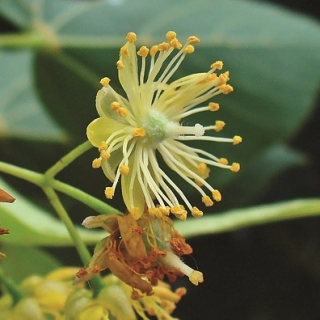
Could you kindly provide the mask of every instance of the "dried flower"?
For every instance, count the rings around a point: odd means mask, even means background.
[[[88,228],[102,227],[111,234],[99,242],[96,246],[93,256],[89,265],[86,269],[80,269],[75,280],[75,283],[89,280],[95,275],[108,268],[110,269],[112,273],[131,287],[137,289],[141,292],[151,296],[153,290],[152,286],[155,285],[166,276],[171,281],[175,281],[177,276],[187,275],[192,283],[196,285],[200,282],[203,282],[203,276],[201,272],[194,270],[183,263],[179,257],[191,253],[192,249],[185,241],[183,237],[173,228],[173,223],[167,216],[163,215],[156,216],[145,212],[139,220],[135,220],[130,214],[122,215],[104,215],[87,217],[82,224]]]
[[[4,202],[13,203],[15,200],[16,199],[2,189],[0,189],[0,202]],[[0,227],[0,235],[9,234],[9,229],[5,229]],[[4,253],[0,252],[0,259],[5,258],[6,256]]]
[[[186,56],[194,51],[194,45],[201,40],[192,35],[183,46],[172,30],[166,34],[167,41],[149,48],[143,46],[137,51],[135,44],[136,36],[133,32],[127,33],[127,42],[120,50],[120,57],[117,65],[120,82],[127,96],[126,98],[117,93],[110,85],[110,78],[104,78],[100,81],[103,87],[97,94],[96,107],[100,117],[91,122],[87,129],[87,136],[91,143],[99,149],[100,155],[92,164],[94,168],[102,167],[105,174],[113,184],[105,189],[106,198],[112,199],[117,185],[121,177],[122,193],[126,206],[135,219],[140,219],[146,206],[149,211],[157,210],[157,202],[160,210],[169,211],[181,220],[185,220],[187,212],[181,202],[197,217],[203,214],[198,208],[193,207],[182,191],[164,170],[158,165],[157,150],[167,165],[200,193],[203,203],[207,206],[213,205],[213,200],[220,201],[222,195],[205,180],[210,175],[208,165],[229,169],[236,173],[240,168],[238,163],[229,164],[225,158],[219,158],[203,150],[185,145],[185,141],[200,141],[223,142],[237,144],[241,142],[241,137],[226,138],[204,135],[209,131],[220,131],[226,123],[219,120],[212,125],[204,126],[198,123],[193,126],[181,125],[187,116],[206,111],[216,111],[220,108],[216,102],[209,102],[206,106],[196,107],[221,93],[226,95],[234,90],[228,83],[229,71],[216,75],[215,70],[221,70],[223,65],[221,61],[214,62],[207,72],[188,75],[172,82],[168,82]],[[205,187],[212,196],[207,195],[201,186]],[[169,60],[170,54],[177,53]],[[147,60],[148,55],[150,59],[149,66]]]

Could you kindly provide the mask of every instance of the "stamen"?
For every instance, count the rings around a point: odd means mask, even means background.
[[[218,162],[225,165],[228,165],[228,160],[225,158],[220,158]]]
[[[113,187],[106,187],[105,192],[105,194],[106,198],[111,199],[112,199],[114,195],[114,191]]]
[[[119,172],[123,175],[127,175],[129,172],[130,171],[129,166],[125,165],[121,165],[119,168]]]
[[[203,196],[202,198],[202,202],[206,205],[204,206],[209,207],[212,206],[214,204],[210,197],[206,195],[207,196]]]
[[[194,218],[195,216],[195,218],[203,216],[203,211],[200,211],[197,207],[193,207],[192,212],[191,212]]]
[[[198,37],[194,36],[190,36],[188,39],[188,43],[193,44],[199,43],[200,41],[200,39]]]
[[[159,47],[156,45],[155,45],[151,47],[150,52],[150,56],[153,57],[154,57],[157,52],[159,51]]]
[[[125,67],[124,63],[120,60],[119,59],[116,63],[117,69],[120,70],[124,68]]]
[[[137,35],[133,32],[129,32],[126,37],[126,40],[131,43],[134,43],[137,39]]]
[[[102,150],[106,150],[108,148],[108,144],[104,141],[102,141],[98,149],[100,153]]]
[[[93,160],[92,164],[92,168],[97,169],[95,168],[100,168],[101,166],[101,158],[97,158]]]
[[[216,189],[214,191],[213,189],[212,195],[214,200],[218,202],[220,202],[222,200],[222,196],[220,192]]]
[[[213,63],[210,67],[212,69],[216,69],[221,70],[223,67],[223,62],[221,61],[217,61]]]
[[[233,144],[236,145],[241,143],[242,141],[242,137],[237,135],[233,137]]]
[[[107,87],[109,84],[111,80],[110,78],[106,77],[105,77],[100,80],[100,84],[104,86],[105,87]]]
[[[198,174],[202,176],[203,175],[205,174],[207,169],[207,165],[204,163],[200,163],[198,166]]]
[[[220,120],[217,120],[215,123],[214,129],[216,132],[220,132],[224,127],[225,126],[225,122]]]
[[[144,128],[135,128],[133,134],[133,136],[134,138],[143,137],[146,135],[146,132]]]
[[[193,53],[195,49],[194,46],[190,45],[187,45],[183,51],[184,54],[189,54]]]
[[[146,58],[149,52],[149,50],[146,46],[142,46],[139,50],[138,52],[137,50],[137,55],[142,56],[140,57]]]
[[[171,40],[176,38],[177,36],[177,34],[173,31],[168,31],[166,35],[166,38],[169,43]]]
[[[210,102],[209,105],[209,110],[212,111],[218,111],[220,107],[218,103]]]
[[[238,163],[233,163],[230,168],[231,171],[234,172],[238,172],[240,169],[240,164]]]
[[[231,85],[223,84],[219,87],[220,92],[224,94],[227,94],[233,91],[233,87]]]

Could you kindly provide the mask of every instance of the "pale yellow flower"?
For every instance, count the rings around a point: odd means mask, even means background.
[[[162,157],[167,166],[198,191],[205,206],[211,206],[214,201],[221,201],[221,194],[205,180],[209,175],[209,166],[215,166],[237,172],[240,168],[238,163],[229,164],[225,158],[219,158],[201,149],[188,146],[183,142],[192,141],[225,142],[233,144],[241,143],[241,137],[225,138],[206,135],[208,131],[220,131],[226,123],[219,120],[212,124],[205,126],[197,123],[193,126],[182,125],[187,117],[200,112],[216,112],[219,108],[219,104],[208,101],[217,95],[230,93],[234,90],[227,82],[229,78],[229,71],[219,75],[214,72],[223,68],[221,60],[211,64],[209,71],[189,75],[169,83],[169,81],[187,55],[193,53],[195,44],[201,40],[191,35],[183,46],[173,31],[166,33],[167,42],[153,46],[149,49],[143,45],[138,51],[135,44],[137,36],[131,32],[127,35],[127,42],[120,50],[120,57],[117,65],[120,82],[127,96],[122,96],[111,87],[109,78],[103,78],[100,83],[104,86],[97,94],[96,107],[100,117],[91,122],[87,129],[87,137],[93,145],[99,148],[100,155],[92,164],[94,168],[102,167],[105,174],[112,182],[112,186],[105,189],[106,198],[113,198],[117,184],[121,180],[123,198],[129,212],[137,219],[141,216],[146,205],[149,211],[160,210],[165,213],[170,212],[180,219],[185,221],[187,213],[185,206],[196,218],[204,213],[197,208],[193,207],[185,195],[169,175],[161,168],[157,159],[157,153]],[[197,107],[205,102],[205,106]]]

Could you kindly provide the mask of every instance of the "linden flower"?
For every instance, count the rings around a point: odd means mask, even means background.
[[[175,281],[177,276],[187,275],[192,283],[196,285],[203,282],[203,276],[201,272],[194,270],[182,262],[179,257],[188,254],[192,254],[192,248],[186,243],[184,238],[173,228],[173,223],[169,217],[161,215],[156,217],[145,212],[139,220],[135,220],[131,214],[121,215],[104,215],[87,217],[82,224],[88,228],[103,227],[110,235],[102,240],[96,245],[93,256],[88,267],[80,269],[75,278],[75,283],[87,281],[95,275],[108,268],[112,273],[131,287],[137,289],[141,292],[149,295],[153,293],[153,286],[166,275],[170,281]]]
[[[150,296],[140,295],[136,290],[134,296],[132,293],[132,288],[111,274],[102,279],[106,286],[100,292],[96,298],[92,298],[92,292],[86,289],[82,289],[75,292],[70,296],[66,304],[65,313],[67,320],[104,320],[115,319],[136,320],[138,314],[140,319],[146,320],[151,319],[147,316],[154,316],[160,320],[174,320],[171,314],[180,300],[182,296],[186,294],[186,288],[179,288],[174,291],[172,291],[169,285],[161,281],[157,285],[153,287],[154,294]]]
[[[170,83],[168,82],[187,55],[194,51],[193,45],[201,41],[196,37],[191,35],[183,46],[172,30],[166,34],[167,41],[149,48],[143,46],[137,51],[135,44],[136,36],[132,31],[126,36],[127,42],[120,50],[120,57],[117,63],[119,80],[127,96],[126,98],[115,92],[109,83],[110,78],[102,78],[101,83],[104,87],[97,93],[96,106],[100,118],[91,122],[87,128],[87,136],[90,142],[99,149],[100,155],[92,164],[94,168],[102,167],[105,174],[114,184],[105,190],[106,197],[112,200],[117,185],[120,179],[124,201],[130,213],[137,219],[143,214],[145,206],[150,210],[161,210],[166,213],[170,212],[182,220],[186,219],[187,212],[181,202],[197,217],[203,214],[198,208],[192,206],[182,191],[162,168],[158,164],[156,150],[160,154],[167,165],[200,193],[203,203],[207,206],[213,205],[213,200],[220,201],[222,195],[205,180],[209,175],[208,165],[229,169],[236,172],[241,168],[238,163],[229,164],[225,158],[220,159],[203,150],[185,145],[185,141],[201,141],[224,142],[236,144],[241,143],[242,137],[224,138],[204,135],[208,130],[220,131],[226,123],[217,120],[213,125],[204,126],[198,123],[193,126],[185,126],[180,123],[188,116],[205,111],[217,111],[220,105],[210,101],[206,106],[195,107],[217,95],[230,93],[234,89],[226,83],[229,79],[229,72],[216,75],[215,70],[221,70],[223,65],[221,61],[214,62],[207,72],[188,75]],[[176,52],[172,59],[167,61],[172,52]],[[208,190],[210,195],[206,194],[202,186]],[[151,58],[147,68],[147,57]],[[139,64],[137,55],[141,58]]]
[[[72,267],[64,267],[53,271],[44,277],[34,275],[27,278],[21,283],[20,288],[25,296],[19,301],[15,303],[9,294],[4,294],[0,299],[0,320],[43,320],[45,319],[60,320],[64,319],[64,309],[66,301],[69,296],[75,289],[80,289],[74,287],[71,280],[77,270]]]

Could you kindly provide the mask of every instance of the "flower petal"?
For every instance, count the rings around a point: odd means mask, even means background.
[[[88,125],[87,130],[87,136],[92,145],[96,146],[94,147],[99,147],[102,141],[106,141],[109,136],[113,133],[119,130],[126,128],[126,125],[120,123],[107,117],[102,117],[94,120]]]

